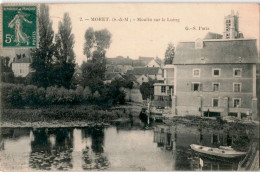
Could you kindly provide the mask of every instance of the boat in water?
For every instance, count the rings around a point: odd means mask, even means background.
[[[191,144],[190,146],[192,150],[197,151],[197,152],[209,155],[214,156],[225,158],[235,158],[243,156],[247,155],[246,154],[246,152],[242,152],[236,151],[230,147],[221,146],[218,148],[208,147],[195,144]]]

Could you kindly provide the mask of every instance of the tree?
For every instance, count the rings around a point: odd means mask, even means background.
[[[109,47],[111,42],[111,33],[106,29],[101,30],[97,31],[94,31],[93,28],[88,28],[85,34],[85,39],[86,41],[84,45],[84,53],[88,59],[87,62],[83,62],[82,67],[81,65],[82,73],[82,78],[83,76],[82,84],[85,88],[86,86],[90,87],[92,93],[96,92],[97,90],[100,94],[101,93],[101,89],[103,86],[103,82],[105,78],[106,65],[106,61],[105,57],[106,51]]]
[[[173,44],[171,43],[169,43],[165,53],[165,57],[164,62],[165,66],[167,64],[172,64],[173,62],[173,61],[175,54],[175,48]]]
[[[68,13],[66,13],[65,12],[62,23],[61,21],[59,22],[58,33],[55,37],[56,44],[55,45],[55,52],[54,54],[57,59],[57,60],[54,65],[54,75],[56,75],[55,80],[57,86],[62,86],[66,88],[70,88],[72,79],[75,69],[75,55],[73,50],[74,44],[74,35],[70,32],[72,31],[71,20]]]
[[[52,21],[50,20],[49,13],[49,8],[46,4],[41,4],[40,6],[38,18],[39,38],[38,48],[34,49],[31,50],[31,54],[32,58],[31,68],[35,70],[35,71],[32,75],[32,83],[38,86],[46,88],[47,87],[54,84],[55,78],[52,70],[53,68],[53,58],[55,47],[53,43],[54,33],[53,29],[52,28]]]
[[[2,57],[1,55],[0,60],[0,65],[1,63],[0,68],[1,80],[2,82],[13,83],[14,81],[14,74],[11,68],[10,59],[9,57]]]
[[[89,27],[85,33],[85,39],[86,41],[84,45],[84,55],[86,55],[87,59],[88,59],[92,58],[94,50],[95,51],[104,51],[110,47],[111,41],[111,36],[112,36],[110,32],[106,29],[101,30],[97,31],[93,31],[95,30],[91,27],[90,28]]]
[[[149,99],[153,100],[154,96],[154,84],[155,82],[150,80],[149,82],[143,82],[141,86],[140,87],[140,91],[142,95],[142,99],[145,100]]]

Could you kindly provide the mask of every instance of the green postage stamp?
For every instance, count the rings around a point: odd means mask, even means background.
[[[11,47],[36,47],[37,45],[37,6],[3,6],[2,9],[2,36],[3,46],[4,48]]]

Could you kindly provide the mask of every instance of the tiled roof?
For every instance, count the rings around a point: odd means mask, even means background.
[[[216,33],[208,32],[204,38],[204,40],[215,39],[222,39],[223,37],[223,35]]]
[[[127,71],[127,74],[138,75],[148,75],[146,74],[150,75],[153,75],[158,74],[160,68],[156,67],[141,67],[139,68],[135,68],[132,70]]]
[[[177,45],[174,59],[173,64],[204,64],[227,63],[258,63],[258,55],[257,48],[256,39],[239,39],[229,40],[217,39],[215,40],[203,40],[203,48],[199,49],[195,49],[195,42],[181,42]]]
[[[31,59],[30,58],[26,56],[24,58],[21,54],[21,57],[15,57],[13,63],[31,63]]]
[[[119,73],[109,72],[111,73],[106,73],[105,76],[106,81],[107,80],[111,80],[115,78],[123,78],[120,73]]]

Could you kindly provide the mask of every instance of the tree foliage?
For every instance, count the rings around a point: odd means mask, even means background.
[[[32,83],[38,86],[46,88],[47,87],[54,84],[55,78],[55,77],[52,70],[53,67],[52,62],[53,64],[53,59],[55,48],[53,41],[54,36],[54,32],[52,28],[52,21],[50,20],[49,13],[49,8],[46,4],[42,4],[41,3],[38,17],[39,39],[38,48],[34,49],[31,50],[31,55],[33,60],[31,64],[31,69],[32,67],[35,71],[33,72],[32,79]]]
[[[87,59],[91,59],[94,51],[104,51],[110,47],[111,41],[111,36],[112,36],[110,32],[106,29],[95,31],[93,31],[95,30],[91,27],[87,29],[85,33],[85,38],[84,51],[84,55],[86,55]]]
[[[11,68],[10,59],[9,57],[2,57],[1,55],[0,60],[0,65],[1,63],[0,67],[1,81],[4,82],[13,83],[14,81],[14,74]]]
[[[142,95],[142,99],[145,100],[149,99],[153,100],[154,96],[154,81],[151,81],[147,82],[143,82],[141,86],[140,87],[140,91]]]
[[[169,43],[165,53],[165,57],[164,62],[165,66],[167,64],[172,64],[173,62],[173,61],[175,54],[175,48],[173,44],[171,43]]]
[[[103,87],[103,82],[105,78],[106,65],[106,61],[105,57],[106,51],[109,47],[111,42],[111,33],[106,29],[96,31],[95,32],[93,28],[88,28],[85,34],[85,36],[84,53],[88,59],[87,62],[83,62],[82,67],[81,65],[82,75],[82,84],[85,88],[86,86],[90,87],[92,93],[95,93],[97,90],[100,94]]]
[[[68,13],[65,13],[62,21],[59,22],[58,32],[55,37],[55,42],[56,40],[55,47],[55,52],[54,54],[57,59],[57,60],[54,65],[54,69],[53,71],[56,76],[55,79],[55,84],[58,86],[62,86],[66,88],[70,88],[72,79],[75,69],[75,55],[73,50],[74,44],[74,36],[72,32],[71,20]]]

